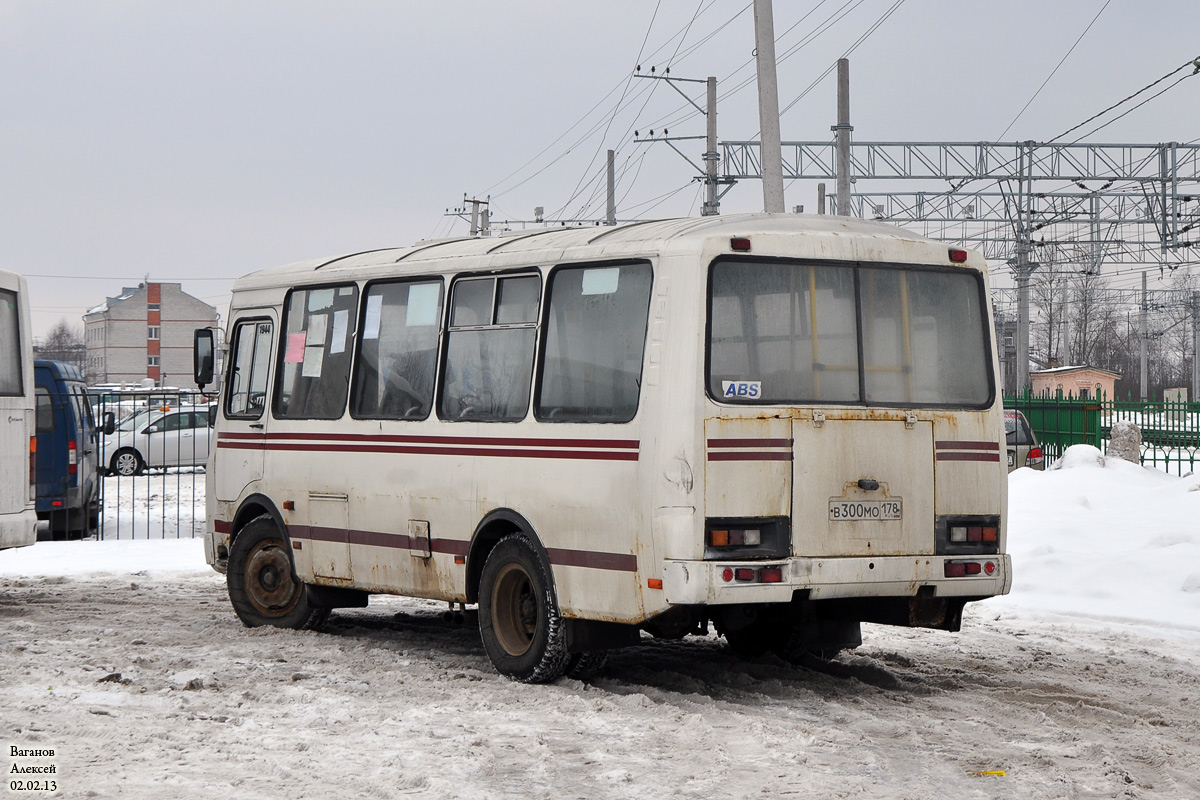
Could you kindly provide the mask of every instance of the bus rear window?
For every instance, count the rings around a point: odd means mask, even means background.
[[[17,396],[23,393],[22,379],[21,346],[17,293],[0,289],[0,396]]]
[[[789,404],[816,403],[981,407],[990,403],[993,391],[981,279],[977,273],[926,268],[739,260],[714,263],[710,285],[710,319],[708,350],[708,386],[711,396],[724,402]]]

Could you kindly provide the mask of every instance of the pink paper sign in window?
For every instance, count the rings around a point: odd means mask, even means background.
[[[304,356],[306,340],[306,332],[288,333],[284,361],[287,363],[300,363],[304,361]]]

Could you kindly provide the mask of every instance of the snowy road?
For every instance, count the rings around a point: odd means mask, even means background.
[[[960,635],[864,626],[864,646],[821,673],[774,660],[738,661],[716,639],[651,643],[616,654],[591,686],[568,680],[546,686],[517,685],[493,673],[470,617],[460,627],[444,622],[437,604],[396,598],[372,598],[371,608],[337,612],[327,633],[242,628],[230,608],[220,575],[151,573],[143,575],[6,579],[0,586],[0,723],[6,748],[54,748],[61,797],[287,798],[370,797],[506,798],[761,797],[848,798],[1184,798],[1200,796],[1200,633],[970,605]]]

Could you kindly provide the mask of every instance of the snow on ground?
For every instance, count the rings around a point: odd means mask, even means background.
[[[138,476],[124,477],[113,475],[104,478],[101,539],[155,539],[202,536],[205,507],[205,471],[186,468],[159,471],[153,470]]]
[[[969,606],[960,634],[864,625],[864,646],[824,666],[797,669],[773,657],[738,661],[717,637],[671,642],[652,641],[614,654],[597,680],[528,687],[496,676],[484,655],[471,612],[461,624],[444,620],[436,602],[374,597],[369,608],[337,611],[326,633],[242,628],[229,606],[222,578],[206,568],[199,540],[50,542],[0,554],[0,724],[4,748],[55,748],[58,786],[63,797],[296,798],[352,797],[541,798],[723,797],[892,798],[1200,798],[1200,613],[1200,479],[1170,477],[1072,447],[1057,470],[1012,473],[1009,542],[1016,577],[1012,595]]]

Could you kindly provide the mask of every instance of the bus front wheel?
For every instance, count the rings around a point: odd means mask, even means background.
[[[550,570],[540,552],[525,534],[517,533],[503,538],[489,554],[482,571],[479,595],[479,626],[483,645],[492,663],[501,674],[525,683],[546,683],[561,677],[571,663],[565,642],[565,634],[557,603]]]
[[[313,608],[309,603],[306,586],[296,575],[289,546],[271,518],[264,515],[249,522],[238,534],[231,547],[227,572],[227,585],[231,602],[237,615],[246,626],[253,627],[268,625],[284,628],[303,629],[319,629],[329,614],[328,609]]]

